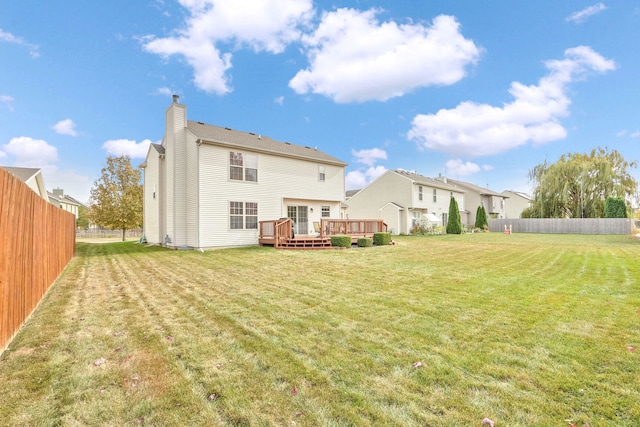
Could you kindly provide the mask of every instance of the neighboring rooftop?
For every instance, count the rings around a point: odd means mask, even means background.
[[[40,169],[38,168],[11,167],[6,166],[1,166],[15,176],[23,182],[26,182],[30,178],[34,176]]]

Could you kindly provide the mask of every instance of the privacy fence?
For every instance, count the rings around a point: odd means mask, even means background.
[[[0,167],[0,354],[4,351],[15,334],[34,310],[45,294],[73,256],[75,248],[75,216],[49,203],[38,195],[22,182]]]
[[[544,233],[567,234],[631,234],[634,230],[634,222],[632,219],[612,218],[597,218],[599,219],[587,218],[583,219],[577,218],[547,218],[543,219],[489,219],[489,227],[490,231],[500,232],[505,230],[505,227],[515,233]]]

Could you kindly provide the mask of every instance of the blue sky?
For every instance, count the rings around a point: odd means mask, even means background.
[[[432,177],[441,174],[501,191],[508,189],[530,192],[529,170],[543,161],[555,162],[565,152],[587,152],[599,146],[619,150],[628,161],[640,160],[640,3],[629,0],[599,2],[543,0],[531,2],[460,0],[362,0],[346,1],[276,0],[146,0],[133,2],[19,1],[0,0],[0,165],[42,167],[48,190],[58,187],[84,202],[108,155],[130,154],[134,166],[142,163],[149,143],[162,141],[165,113],[174,92],[187,107],[188,119],[270,136],[274,139],[316,147],[348,163],[346,189],[360,188],[387,169],[407,169]],[[640,182],[638,169],[631,170]]]

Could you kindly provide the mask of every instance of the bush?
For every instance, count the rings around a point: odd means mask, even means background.
[[[389,245],[391,241],[391,234],[388,232],[375,232],[373,236],[373,244],[376,245]]]
[[[351,236],[347,235],[333,235],[335,236],[331,236],[331,246],[350,248],[352,240],[351,241]]]
[[[460,215],[457,202],[455,198],[451,197],[450,201],[449,214],[448,221],[446,229],[447,234],[462,234],[462,227]]]
[[[357,243],[358,247],[369,247],[373,246],[373,239],[364,237],[365,238],[358,238]]]
[[[605,218],[627,218],[626,207],[624,200],[621,198],[607,197],[605,203]]]

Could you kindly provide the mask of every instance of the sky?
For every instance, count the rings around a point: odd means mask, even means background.
[[[135,167],[143,163],[149,144],[162,142],[165,112],[175,93],[187,107],[187,118],[317,148],[346,162],[346,189],[361,188],[388,169],[406,169],[432,178],[441,175],[493,189],[532,192],[529,171],[542,162],[553,163],[566,153],[587,153],[598,147],[619,151],[627,161],[640,161],[640,3],[634,0],[585,1],[439,0],[222,0],[58,1],[53,2],[0,0],[0,166],[41,167],[47,189],[61,188],[75,199],[86,202],[108,156],[129,155]],[[637,167],[630,172],[640,181]]]

